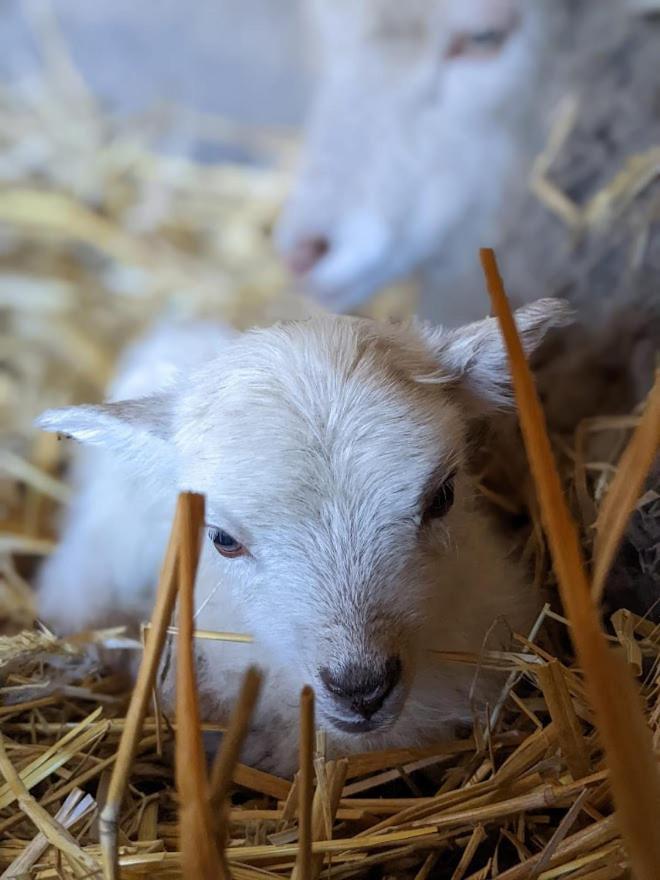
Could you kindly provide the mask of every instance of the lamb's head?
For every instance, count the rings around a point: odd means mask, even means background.
[[[471,417],[507,400],[506,362],[495,320],[490,318],[452,333],[419,325],[405,327],[343,317],[326,317],[244,333],[218,360],[183,378],[170,392],[144,400],[52,411],[42,416],[41,426],[133,455],[166,481],[206,494],[207,524],[199,604],[209,601],[199,625],[223,629],[223,608],[235,607],[269,660],[294,683],[311,682],[318,692],[320,711],[327,723],[350,733],[387,729],[402,711],[420,658],[417,636],[439,601],[454,627],[456,594],[467,586],[456,581],[461,545],[479,540],[471,511],[471,481],[463,466]],[[557,301],[545,301],[518,312],[518,324],[530,349],[564,313]]]
[[[350,310],[387,282],[432,259],[442,268],[443,277],[466,270],[464,264],[483,243],[492,242],[497,215],[512,175],[526,176],[519,152],[526,149],[528,136],[518,130],[529,122],[543,46],[550,40],[546,9],[559,3],[529,3],[524,0],[369,0],[316,0],[324,66],[304,145],[303,164],[276,233],[281,252],[312,293],[333,310]]]

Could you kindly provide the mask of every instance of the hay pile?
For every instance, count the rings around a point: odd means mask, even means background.
[[[0,403],[7,434],[3,444],[0,543],[0,616],[5,634],[0,640],[0,869],[7,878],[103,877],[101,843],[113,837],[99,815],[119,790],[111,774],[125,730],[119,789],[125,790],[115,832],[121,877],[189,877],[190,836],[208,820],[219,839],[219,877],[229,869],[236,878],[285,877],[313,877],[403,876],[452,880],[585,878],[607,880],[630,876],[630,858],[613,815],[610,770],[595,723],[583,670],[566,654],[555,658],[538,644],[548,619],[567,629],[573,625],[546,607],[531,633],[515,635],[510,651],[446,656],[446,661],[498,668],[509,674],[500,701],[474,723],[472,735],[422,750],[399,750],[326,761],[322,734],[307,744],[300,779],[294,783],[237,764],[226,752],[213,769],[211,816],[194,813],[190,835],[179,837],[179,822],[190,822],[185,809],[201,809],[189,790],[175,783],[173,751],[191,760],[191,780],[199,770],[198,729],[152,713],[150,687],[133,690],[94,659],[93,643],[131,652],[143,650],[118,631],[87,634],[64,641],[35,625],[30,580],[37,560],[54,546],[53,514],[68,500],[62,448],[49,436],[34,434],[30,422],[46,406],[101,397],[118,349],[157,314],[219,315],[240,326],[301,312],[270,249],[267,233],[287,182],[282,170],[289,149],[281,138],[237,131],[209,120],[195,120],[207,137],[242,138],[269,167],[204,166],[154,152],[163,117],[118,124],[99,113],[62,50],[47,18],[36,23],[47,30],[48,77],[23,91],[0,89],[0,329],[3,350]],[[588,558],[606,568],[613,554],[607,538],[620,532],[617,515],[636,506],[645,523],[657,508],[657,494],[642,491],[643,470],[620,458],[641,416],[583,425],[574,445],[562,448],[563,472]],[[660,751],[660,631],[645,619],[621,609],[613,618],[614,635],[639,683],[656,753]],[[539,581],[554,587],[538,512],[533,504],[527,544]],[[150,712],[141,725],[127,710],[129,697],[140,691]],[[634,461],[645,462],[645,434],[637,431]],[[247,710],[231,726],[236,744]],[[591,438],[609,451],[593,459]],[[309,702],[301,718],[310,731]],[[149,636],[147,657],[158,641]]]
[[[534,642],[547,616],[565,623],[546,607],[529,638],[516,634],[511,651],[447,657],[450,661],[497,668],[509,673],[507,685],[488,719],[475,719],[474,735],[418,751],[403,750],[352,756],[345,762],[325,761],[322,734],[317,737],[313,767],[319,781],[311,810],[314,853],[327,854],[323,877],[395,876],[515,880],[564,877],[600,880],[629,876],[629,862],[613,816],[608,774],[580,669],[555,659]],[[102,876],[99,822],[122,732],[127,726],[125,686],[94,664],[81,641],[60,641],[46,633],[26,632],[0,641],[0,668],[3,674],[1,771],[7,781],[0,788],[0,861],[6,876],[35,878]],[[181,871],[177,797],[172,758],[177,724],[149,716],[135,739],[135,761],[129,774],[118,825],[120,876],[194,877]],[[299,839],[296,812],[300,785],[237,764],[231,769],[231,807],[215,813],[216,827],[224,827],[229,839],[225,855],[233,876],[256,878],[289,876],[296,860]],[[660,746],[660,705],[658,684],[660,630],[632,614],[621,611],[615,618],[617,636],[640,683],[657,750]],[[118,644],[118,633],[108,632],[89,636],[106,644]]]

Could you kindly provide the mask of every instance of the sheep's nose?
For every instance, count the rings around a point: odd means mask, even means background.
[[[330,247],[329,241],[324,237],[318,236],[316,237],[304,238],[294,244],[285,256],[287,264],[292,272],[296,274],[301,275],[311,270],[328,251]]]
[[[342,707],[369,719],[381,708],[400,680],[402,668],[400,658],[392,655],[380,668],[367,668],[354,665],[345,666],[336,673],[326,667],[319,670],[320,678],[327,689]]]

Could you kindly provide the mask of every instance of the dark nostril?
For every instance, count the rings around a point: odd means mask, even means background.
[[[319,671],[319,675],[327,690],[334,695],[341,697],[345,695],[345,692],[342,685],[342,679],[333,675],[330,669],[326,667],[322,667]]]
[[[368,719],[379,710],[399,682],[402,669],[400,657],[394,656],[387,659],[384,665],[379,668],[366,668],[353,665],[346,666],[336,673],[326,667],[319,671],[320,678],[329,692],[347,707]]]
[[[328,251],[330,246],[328,241],[325,237],[319,236],[300,240],[291,250],[287,255],[287,262],[292,272],[296,274],[303,274],[311,270],[314,266]]]

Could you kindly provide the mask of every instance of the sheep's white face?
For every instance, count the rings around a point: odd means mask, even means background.
[[[397,721],[414,680],[425,624],[445,618],[455,630],[461,607],[473,600],[458,576],[461,549],[484,527],[470,512],[470,483],[462,468],[469,417],[503,400],[507,366],[495,322],[492,318],[451,333],[419,326],[406,328],[347,318],[330,317],[247,333],[231,344],[224,355],[184,378],[169,392],[142,400],[56,411],[41,418],[43,426],[122,451],[153,471],[162,483],[205,493],[208,527],[202,564],[205,594],[198,601],[215,601],[221,621],[223,601],[239,608],[248,628],[293,680],[314,684],[324,722],[347,734],[386,730]],[[561,320],[562,308],[548,301],[519,312],[519,324],[528,343],[534,345],[548,326]]]
[[[278,246],[292,268],[325,305],[335,310],[348,310],[363,301],[380,286],[433,258],[446,279],[452,273],[466,270],[460,261],[492,238],[498,213],[512,173],[521,175],[519,126],[529,113],[540,51],[539,36],[547,38],[542,26],[542,4],[511,0],[369,0],[357,4],[348,0],[316,0],[325,67],[306,137],[302,167],[277,231]]]
[[[451,553],[468,491],[460,471],[464,440],[464,418],[456,401],[438,385],[417,383],[415,373],[434,375],[438,366],[418,343],[403,365],[395,343],[390,344],[361,324],[333,321],[331,338],[325,321],[246,336],[224,361],[222,372],[210,367],[200,385],[205,393],[188,396],[176,441],[181,453],[182,484],[206,494],[209,531],[206,573],[214,564],[218,579],[228,586],[251,631],[281,663],[316,688],[319,708],[327,723],[350,732],[387,728],[397,717],[414,671],[414,637],[433,593],[443,592],[449,602],[454,584],[442,582],[442,558]]]

